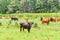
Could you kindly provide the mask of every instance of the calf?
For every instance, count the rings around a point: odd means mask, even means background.
[[[22,31],[22,27],[24,32],[24,28],[25,29],[29,30],[27,31],[30,32],[31,27],[33,23],[34,22],[30,22],[26,23],[22,22],[21,24],[20,22],[20,31]]]

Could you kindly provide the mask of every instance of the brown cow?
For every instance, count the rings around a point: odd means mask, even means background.
[[[46,19],[43,17],[41,17],[42,24],[47,23],[47,26],[49,24],[49,20],[51,19]]]
[[[60,21],[60,18],[57,18],[57,21]]]
[[[58,20],[54,17],[52,17],[51,16],[50,21],[56,22]]]

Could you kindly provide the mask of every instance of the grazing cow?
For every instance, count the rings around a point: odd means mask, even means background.
[[[50,18],[50,21],[56,22],[56,18],[55,17],[51,17],[53,18]]]
[[[47,26],[49,24],[49,20],[51,19],[46,19],[43,17],[41,17],[42,24],[47,23]]]
[[[18,18],[16,17],[11,17],[11,19],[9,23],[11,24],[12,19],[16,24],[18,20]]]
[[[12,17],[11,20],[18,21],[18,18],[16,17]]]
[[[21,32],[23,28],[23,32],[25,28],[26,29],[28,30],[29,33],[31,28],[31,27],[33,23],[34,22],[30,22],[26,23],[22,22],[21,24],[20,22],[20,30]]]

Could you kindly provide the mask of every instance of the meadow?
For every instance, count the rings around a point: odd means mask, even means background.
[[[57,14],[53,13],[48,13],[50,14],[46,13],[40,14],[42,13],[37,14],[33,13],[35,14],[29,14],[25,13],[27,14],[0,14],[0,16],[8,16],[9,18],[13,16],[18,16],[19,20],[18,21],[18,25],[14,23],[14,21],[12,21],[12,22],[9,26],[8,24],[10,19],[0,19],[0,23],[1,21],[2,25],[0,25],[0,40],[60,40],[60,21],[58,22],[50,22],[50,24],[49,25],[45,24],[41,24],[41,22],[40,17],[43,16],[47,18],[53,17],[53,16],[57,18],[58,17],[60,17],[60,14],[58,12]],[[33,24],[32,26],[31,31],[29,34],[26,29],[23,33],[23,31],[21,32],[20,33],[20,29],[19,25],[20,27],[19,23],[24,21],[24,17],[27,16],[28,16],[29,20],[29,22],[33,22],[38,24],[37,25],[35,28]]]

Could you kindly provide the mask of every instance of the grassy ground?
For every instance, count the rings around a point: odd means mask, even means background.
[[[35,17],[29,17],[29,21],[38,23],[38,26],[36,28],[35,27],[32,27],[31,32],[29,33],[27,32],[27,30],[24,31],[24,32],[22,31],[21,33],[19,29],[19,25],[15,25],[13,21],[12,24],[8,25],[9,22],[8,22],[9,20],[6,19],[0,19],[0,22],[2,22],[2,26],[0,26],[0,40],[60,40],[60,22],[50,22],[50,24],[49,25],[46,25],[46,24],[41,24],[41,21],[39,20],[39,17],[35,18]],[[24,20],[23,18],[19,18],[19,20],[18,23],[23,22]],[[51,18],[51,14],[41,14],[41,15],[44,15],[45,17],[49,17],[48,15],[50,15]],[[59,17],[59,14],[56,15],[56,14],[52,14],[52,15],[57,17],[58,16]],[[22,14],[23,15],[23,14]],[[40,15],[40,14],[39,15]],[[11,15],[10,15],[11,16]],[[34,26],[34,25],[33,26]]]

